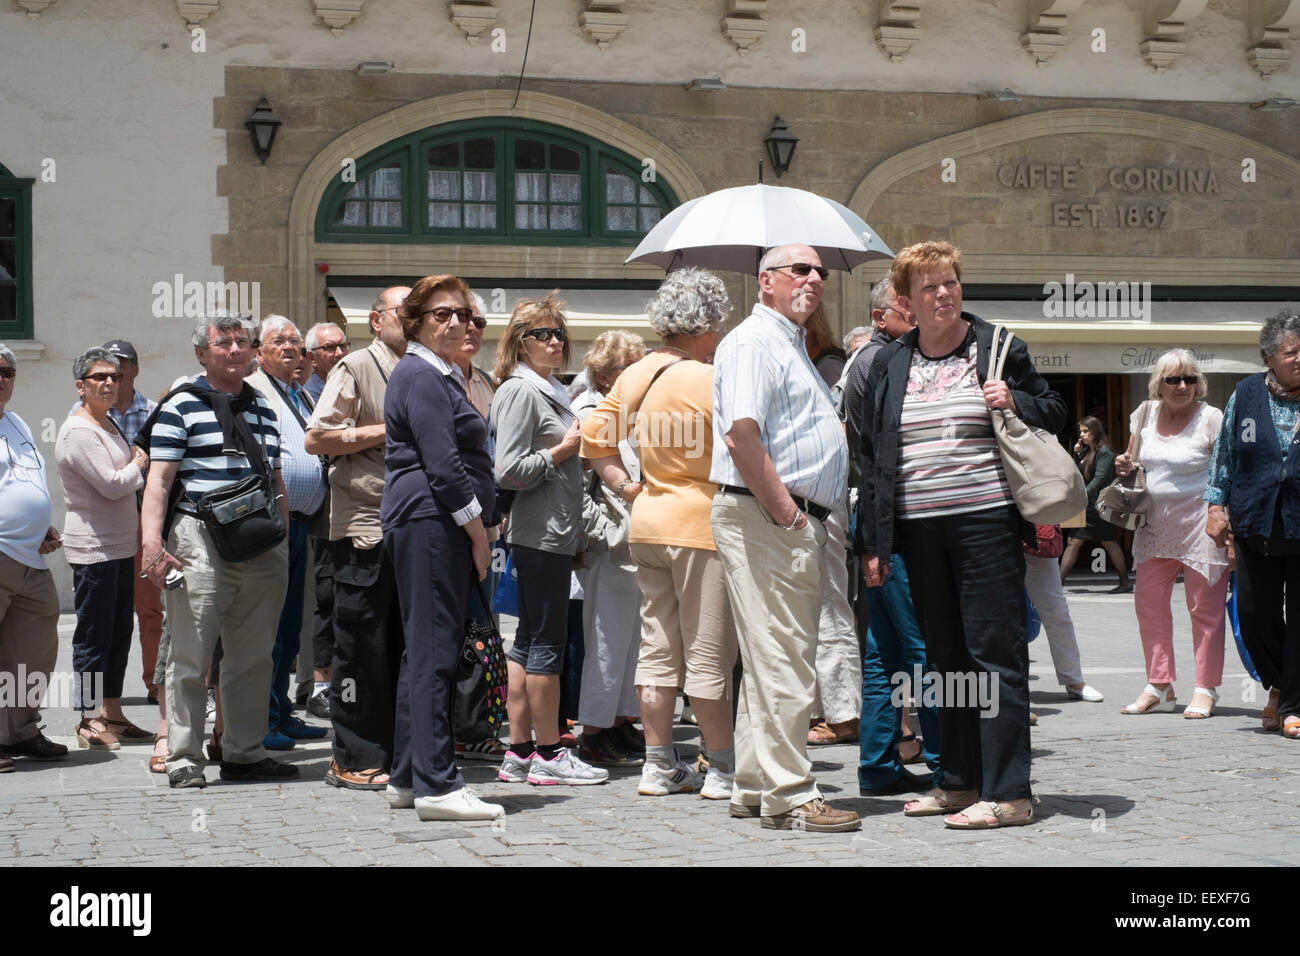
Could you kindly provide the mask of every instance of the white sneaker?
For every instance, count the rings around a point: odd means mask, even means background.
[[[385,794],[388,806],[393,809],[412,809],[415,805],[415,800],[413,788],[402,788],[389,784],[386,789]]]
[[[733,791],[734,781],[734,773],[729,773],[718,770],[711,766],[707,772],[703,786],[700,791],[701,798],[712,800],[730,800]]]
[[[553,760],[544,760],[539,752],[533,755],[526,778],[528,783],[539,786],[562,785],[573,785],[578,786],[603,784],[610,778],[607,770],[593,767],[582,761],[570,749],[562,748]]]
[[[1065,689],[1068,697],[1088,702],[1100,702],[1104,701],[1104,697],[1101,693],[1091,686],[1085,683],[1082,688],[1076,689],[1067,685]]]
[[[638,793],[642,795],[661,796],[678,793],[693,793],[700,789],[701,777],[690,769],[678,758],[673,767],[666,771],[650,761],[643,768]],[[730,797],[730,789],[726,796]]]
[[[498,773],[498,780],[510,783],[522,783],[527,781],[530,764],[530,759],[518,755],[512,750],[507,750]]]
[[[440,796],[426,796],[415,799],[414,804],[418,819],[422,821],[449,820],[490,820],[503,817],[505,813],[504,806],[484,802],[472,788],[463,787]]]

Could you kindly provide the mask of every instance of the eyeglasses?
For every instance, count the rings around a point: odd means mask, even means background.
[[[13,380],[16,376],[17,368],[9,367],[0,367],[0,379],[9,380]]]
[[[789,269],[793,276],[802,278],[809,276],[814,270],[822,280],[826,280],[829,275],[829,270],[823,266],[819,265],[815,266],[811,264],[803,262],[799,262],[776,266],[769,267],[770,271],[785,269]]]
[[[487,324],[486,318],[480,315],[473,315],[471,321],[475,328],[481,330],[485,328]]]
[[[289,347],[301,349],[303,344],[301,339],[296,337],[279,337],[269,340],[264,343],[276,348],[284,348]]]
[[[1180,384],[1184,384],[1188,386],[1193,386],[1199,383],[1199,376],[1188,375],[1186,376],[1167,376],[1163,378],[1164,384],[1175,387]]]
[[[90,381],[99,384],[109,381],[116,383],[121,381],[123,378],[122,372],[96,372],[94,373],[89,373],[83,376],[83,381]]]
[[[522,337],[526,339],[531,338],[535,339],[541,343],[546,343],[553,337],[557,340],[562,343],[567,340],[567,333],[565,329],[561,328],[535,328],[524,332]]]
[[[432,315],[437,322],[441,323],[445,323],[449,321],[453,315],[463,324],[467,324],[471,319],[473,314],[471,309],[465,308],[455,309],[444,307],[424,311],[420,315]]]
[[[240,337],[233,340],[223,339],[211,343],[207,348],[214,349],[219,349],[225,351],[232,351],[238,349],[249,349],[252,345],[252,340],[247,337]]]
[[[344,341],[338,343],[318,344],[314,350],[319,351],[331,352],[340,351],[347,352],[350,348],[350,342]]]

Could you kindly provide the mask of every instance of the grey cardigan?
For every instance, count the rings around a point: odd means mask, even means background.
[[[548,450],[561,442],[573,418],[567,412],[562,416],[558,401],[546,396],[526,380],[510,377],[497,390],[493,399],[490,418],[495,441],[495,480],[503,490],[516,492],[506,527],[505,543],[571,556],[583,548],[582,461],[576,454],[557,466]]]

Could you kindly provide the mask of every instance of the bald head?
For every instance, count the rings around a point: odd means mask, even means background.
[[[391,349],[398,354],[404,354],[406,341],[397,309],[411,291],[410,287],[402,286],[393,286],[382,291],[373,304],[369,317],[369,322],[373,333]]]
[[[789,244],[770,249],[762,258],[758,275],[761,303],[773,309],[798,325],[803,326],[808,317],[821,301],[824,281],[816,270],[821,267],[820,257],[813,248],[800,244]]]

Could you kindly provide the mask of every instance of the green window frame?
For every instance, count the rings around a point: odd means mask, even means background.
[[[316,220],[317,242],[472,243],[566,245],[630,245],[679,202],[667,183],[642,181],[640,162],[623,152],[577,132],[548,124],[488,118],[452,123],[426,129],[381,146],[356,160],[355,182],[343,180],[344,168],[323,194]],[[401,197],[370,195],[368,183],[377,170],[397,166],[402,171],[386,175],[385,183],[402,182]],[[401,204],[400,224],[394,220],[391,203]],[[372,212],[378,200],[384,213],[377,222]]]
[[[32,234],[31,191],[35,179],[14,177],[5,166],[0,165],[0,340],[31,340],[34,336],[32,286]]]

